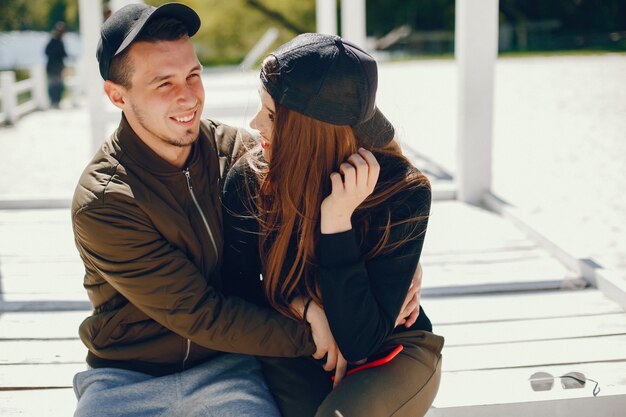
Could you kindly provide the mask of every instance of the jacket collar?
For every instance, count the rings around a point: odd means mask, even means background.
[[[114,140],[116,140],[121,150],[137,164],[147,171],[156,174],[166,175],[179,174],[182,170],[166,161],[157,154],[139,138],[128,122],[123,112],[122,117],[118,128],[114,136]],[[185,165],[187,167],[192,164],[198,157],[198,153],[197,149],[198,145],[197,141],[192,145],[191,152]]]

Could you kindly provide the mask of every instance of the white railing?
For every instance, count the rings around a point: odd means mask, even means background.
[[[0,98],[1,102],[0,119],[0,123],[5,123],[14,124],[24,115],[35,110],[41,110],[46,109],[50,106],[47,89],[47,76],[44,66],[35,66],[29,69],[30,77],[20,81],[16,81],[16,75],[14,71],[0,71]],[[64,81],[66,87],[70,89],[73,103],[76,104],[77,92],[77,88],[76,76],[66,77]],[[18,97],[26,92],[30,92],[30,97],[20,104]]]

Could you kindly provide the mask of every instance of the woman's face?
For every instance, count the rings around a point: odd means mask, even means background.
[[[269,162],[271,155],[271,145],[270,140],[272,137],[275,115],[275,107],[273,99],[265,89],[261,86],[259,89],[260,101],[261,101],[259,110],[250,122],[250,127],[259,131],[263,155],[266,161]]]

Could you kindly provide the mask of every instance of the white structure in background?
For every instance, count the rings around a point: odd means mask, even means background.
[[[458,71],[458,125],[456,150],[457,170],[455,177],[457,199],[474,204],[480,204],[484,196],[491,188],[494,78],[494,71],[498,47],[498,22],[499,0],[456,0],[455,29],[455,55]],[[341,0],[342,37],[366,48],[365,0]],[[317,32],[336,34],[337,25],[335,8],[337,0],[317,0]]]
[[[0,85],[2,108],[0,115],[0,123],[8,122],[12,124],[16,122],[20,116],[36,109],[44,109],[49,106],[49,102],[47,88],[47,78],[45,69],[41,64],[30,68],[30,78],[17,82],[15,71],[4,71],[0,72]],[[18,96],[26,91],[31,93],[31,99],[19,104],[18,101]]]
[[[349,40],[362,47],[367,49],[366,28],[366,5],[365,0],[341,0],[341,23],[342,31],[341,36],[345,39]],[[338,34],[337,21],[337,0],[316,0],[316,32],[334,35]]]
[[[341,27],[342,37],[350,41],[363,48],[367,49],[366,28],[366,13],[365,0],[341,0]]]
[[[318,33],[322,33],[330,35],[334,35],[338,34],[336,10],[336,0],[316,0],[316,30]]]
[[[100,1],[96,2],[92,0],[79,0],[79,8],[80,32],[83,44],[83,50],[81,66],[81,71],[83,79],[84,87],[88,100],[88,104],[90,121],[92,146],[95,151],[100,145],[104,136],[105,115],[103,99],[103,82],[99,74],[99,69],[97,60],[95,59],[100,30],[103,20],[103,13]]]
[[[103,21],[103,12],[100,1],[96,2],[92,0],[79,0],[80,31],[83,42],[82,69],[84,76],[83,80],[88,98],[91,132],[92,147],[94,151],[100,147],[105,135],[105,127],[112,117],[119,118],[119,113],[107,111],[111,106],[103,94],[103,81],[99,74],[98,62],[95,58],[100,31]],[[111,11],[115,12],[127,4],[136,3],[143,3],[142,1],[126,0],[112,0],[110,3]]]
[[[274,42],[278,38],[279,34],[279,30],[271,26],[264,34],[261,38],[248,53],[244,58],[240,66],[242,70],[249,70],[259,59],[264,53]]]
[[[457,199],[474,204],[479,204],[491,187],[494,83],[494,71],[498,48],[498,18],[499,4],[498,0],[456,0],[455,35],[455,53],[458,75],[458,98],[456,155],[457,163],[456,181],[457,185]]]

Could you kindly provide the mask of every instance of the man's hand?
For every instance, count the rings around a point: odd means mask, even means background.
[[[347,369],[347,362],[341,353],[331,332],[327,318],[323,309],[315,303],[311,302],[307,311],[306,318],[311,327],[313,339],[317,349],[313,356],[317,360],[327,357],[323,369],[329,372],[335,369],[334,383],[333,387],[337,386],[344,376]],[[293,303],[294,307],[302,314],[303,310],[303,304],[301,299],[296,298]]]
[[[396,320],[395,327],[402,325],[409,329],[415,322],[419,314],[420,299],[422,278],[422,269],[420,264],[418,263],[416,270],[413,277],[412,282],[400,312]]]

